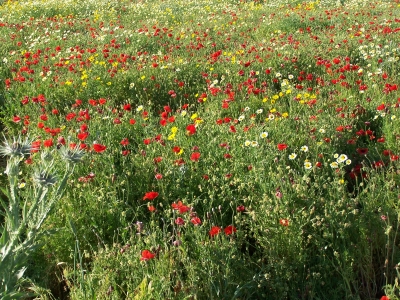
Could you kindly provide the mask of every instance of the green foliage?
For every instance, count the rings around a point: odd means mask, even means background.
[[[224,1],[220,0],[172,1],[88,1],[84,3],[73,1],[8,1],[0,5],[0,118],[7,138],[29,135],[33,140],[14,139],[0,153],[14,156],[1,179],[7,186],[0,221],[4,246],[16,236],[15,245],[30,244],[8,256],[7,291],[44,293],[51,288],[54,298],[88,299],[376,299],[385,294],[394,299],[399,296],[398,280],[399,160],[399,93],[397,79],[399,70],[398,3],[391,1]],[[31,223],[39,226],[30,240]],[[71,166],[82,159],[73,172]]]
[[[55,203],[61,198],[66,186],[68,177],[72,174],[73,166],[67,161],[66,169],[65,173],[55,188],[49,188],[57,183],[54,175],[50,173],[52,165],[51,158],[49,153],[42,153],[43,162],[42,169],[37,171],[33,176],[33,181],[36,184],[22,197],[18,190],[22,186],[18,183],[19,179],[19,164],[26,154],[30,154],[31,146],[28,140],[23,141],[19,139],[11,143],[6,141],[0,149],[1,154],[6,155],[10,157],[7,163],[6,173],[9,181],[9,190],[1,189],[6,198],[1,200],[2,210],[2,215],[4,215],[4,222],[1,228],[0,251],[0,294],[3,299],[17,299],[33,295],[33,294],[19,289],[25,272],[27,267],[27,262],[32,253],[37,249],[41,237],[49,232],[40,232],[41,227],[48,216]]]

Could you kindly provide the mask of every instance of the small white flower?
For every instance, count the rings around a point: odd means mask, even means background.
[[[245,111],[249,111],[251,109],[249,107],[245,107],[244,110]]]
[[[306,168],[307,170],[312,168],[312,164],[310,162],[306,161],[304,163],[305,170]]]
[[[260,135],[261,138],[263,139],[268,137],[268,132],[262,132]]]
[[[276,117],[272,114],[269,114],[268,117],[269,120],[274,120],[275,118]]]
[[[337,162],[333,162],[330,164],[331,168],[335,168],[333,169],[338,168],[338,163]]]
[[[297,156],[297,154],[296,153],[292,153],[289,155],[289,159],[292,160],[294,160]]]
[[[346,165],[350,165],[351,164],[351,160],[349,159],[348,158],[345,162]]]
[[[289,76],[288,74],[288,79],[290,79],[290,80],[294,78],[294,76],[290,74]]]
[[[257,114],[261,114],[263,111],[263,109],[259,109],[256,111]]]
[[[324,128],[320,128],[322,129],[319,129],[320,134],[321,133],[325,133],[326,132]]]
[[[252,147],[257,147],[258,146],[258,142],[256,141],[252,141],[251,144]]]
[[[300,151],[304,152],[308,152],[309,149],[308,146],[304,145],[300,148]]]
[[[348,159],[347,155],[343,154],[342,154],[337,158],[337,162],[340,163],[341,163],[347,160]]]
[[[246,116],[243,115],[239,116],[238,120],[241,121],[242,121],[246,118],[244,117]]]
[[[248,147],[249,146],[251,145],[251,141],[247,140],[246,140],[244,144],[244,146]]]
[[[139,112],[143,110],[143,105],[139,105],[136,109],[137,112]]]

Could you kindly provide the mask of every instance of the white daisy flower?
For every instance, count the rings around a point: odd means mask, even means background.
[[[300,148],[300,151],[304,152],[308,152],[309,149],[308,146],[304,145]]]
[[[342,163],[348,159],[347,155],[343,154],[342,154],[337,158],[337,162],[340,163]]]
[[[335,169],[339,167],[338,163],[337,162],[333,162],[330,164],[331,168],[334,168]]]
[[[304,161],[304,166],[306,170],[307,168],[307,170],[312,168],[312,164],[310,162],[306,161],[305,163]]]

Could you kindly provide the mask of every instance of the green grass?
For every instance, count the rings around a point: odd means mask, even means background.
[[[40,151],[25,158],[18,178],[19,192],[25,200],[36,187],[30,174],[41,165],[41,153],[53,152],[62,145],[84,148],[85,156],[69,179],[65,195],[57,202],[42,230],[57,230],[40,238],[41,247],[30,256],[26,274],[42,298],[48,297],[47,289],[58,299],[283,299],[378,299],[385,295],[393,299],[400,297],[398,286],[399,154],[399,40],[398,36],[399,4],[395,1],[302,2],[298,1],[111,1],[97,2],[7,1],[0,4],[0,115],[6,137],[25,135],[40,144]],[[54,164],[55,173],[64,174],[63,166],[57,159]],[[149,191],[158,196],[146,200]]]

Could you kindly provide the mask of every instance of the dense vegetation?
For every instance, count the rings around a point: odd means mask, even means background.
[[[41,1],[3,1],[0,7],[0,110],[4,141],[1,153],[9,159],[1,174],[3,212],[0,216],[0,294],[6,299],[34,292],[42,298],[79,299],[377,299],[398,298],[400,166],[400,93],[398,89],[400,45],[400,6],[398,1],[220,1],[216,0],[156,1]]]

